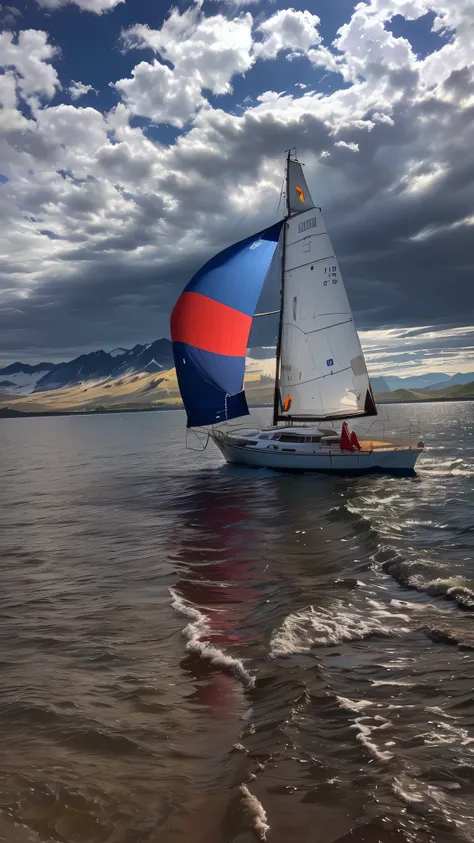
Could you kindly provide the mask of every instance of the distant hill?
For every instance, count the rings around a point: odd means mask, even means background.
[[[180,408],[182,404],[174,368],[170,368],[159,373],[130,373],[114,379],[110,378],[105,381],[82,383],[49,390],[37,391],[28,395],[8,395],[0,392],[0,416],[12,416],[16,413],[95,412],[102,410],[166,409]],[[274,380],[258,365],[258,361],[249,360],[245,384],[247,399],[251,406],[273,404]]]
[[[177,384],[170,340],[164,338],[145,345],[135,345],[132,349],[116,348],[109,352],[99,350],[59,364],[41,363],[34,366],[17,362],[0,370],[0,413],[7,414],[41,412],[86,412],[107,409],[150,409],[182,406]],[[474,374],[458,374],[453,376],[437,373],[426,373],[425,375],[402,378],[391,376],[371,378],[377,402],[474,399]],[[249,404],[272,404],[275,366],[274,348],[263,347],[249,349],[246,365],[246,390]]]
[[[423,389],[424,392],[435,392],[451,386],[464,385],[474,381],[474,372],[470,373],[458,373],[451,377],[446,381],[439,382]]]
[[[443,373],[432,373],[428,372],[422,375],[415,375],[407,377],[390,376],[386,376],[385,380],[388,385],[390,391],[401,389],[413,389],[417,390],[422,389],[429,388],[434,385],[438,385],[439,389],[446,382],[450,381],[451,376]]]
[[[435,391],[417,390],[400,389],[389,392],[376,395],[376,400],[381,403],[396,402],[418,401],[449,400],[474,399],[474,379],[473,382],[462,385],[449,386]]]
[[[371,382],[372,388],[374,393],[382,393],[389,392],[390,388],[385,378],[381,377],[371,377]]]

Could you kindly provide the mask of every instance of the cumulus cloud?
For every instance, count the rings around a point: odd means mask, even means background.
[[[71,84],[68,89],[70,95],[72,100],[76,100],[85,95],[91,91],[94,91],[97,95],[97,91],[92,85],[88,85],[81,82],[72,80]]]
[[[154,30],[145,25],[135,25],[122,34],[123,50],[151,48],[163,61],[156,59],[151,63],[143,61],[135,67],[130,78],[118,80],[114,85],[133,112],[157,122],[169,123],[181,128],[207,102],[202,92],[205,88],[216,94],[227,94],[232,92],[231,80],[234,75],[244,73],[253,65],[252,46],[252,18],[250,14],[244,14],[231,20],[220,14],[205,17],[199,5],[195,5],[181,14],[177,9],[173,9],[161,28]],[[164,61],[173,64],[172,69]]]
[[[0,252],[6,256],[0,267],[0,350],[19,356],[24,350],[121,345],[166,334],[169,310],[189,275],[213,252],[277,219],[284,149],[297,145],[315,199],[322,204],[344,273],[358,325],[367,331],[399,325],[472,325],[471,265],[474,165],[472,9],[468,0],[390,0],[373,0],[358,6],[336,35],[335,46],[322,43],[316,14],[285,9],[256,22],[248,11],[230,21],[222,14],[206,15],[198,5],[181,13],[174,9],[158,30],[140,24],[124,32],[121,45],[128,50],[153,49],[154,57],[139,61],[128,78],[112,81],[123,100],[108,113],[73,104],[48,104],[60,82],[54,66],[57,56],[45,32],[2,33],[0,47],[5,72],[0,78],[2,171],[10,181],[0,186],[0,210],[5,221],[0,231]],[[227,112],[227,96],[236,76],[243,76],[257,61],[274,61],[296,52],[306,53],[309,63],[337,70],[344,84],[327,94],[291,85],[292,94],[263,90],[235,114]],[[450,39],[439,40],[439,49],[421,60],[406,38],[396,38],[386,25],[393,15],[422,16],[428,7],[435,12],[435,27],[451,30]],[[133,118],[138,115],[182,129],[179,138],[169,145],[151,141]],[[442,335],[437,342],[466,345],[468,337]],[[217,108],[208,91],[223,96]]]
[[[38,30],[22,30],[16,43],[13,33],[6,31],[0,33],[0,66],[14,71],[21,94],[26,97],[38,94],[43,95],[48,98],[52,98],[56,90],[60,85],[57,71],[50,62],[57,56],[58,51],[48,41],[48,36],[46,32]]]
[[[122,38],[125,49],[150,47],[164,59],[173,64],[180,75],[196,76],[200,81],[202,87],[210,90],[217,94],[222,94],[230,91],[230,81],[235,74],[243,74],[253,65],[252,48],[252,17],[249,12],[230,20],[221,14],[206,17],[198,5],[190,8],[181,14],[174,8],[159,30],[155,30],[143,25],[137,25],[124,32]]]
[[[259,32],[263,34],[263,40],[255,44],[254,51],[257,56],[267,59],[275,58],[280,51],[290,50],[295,54],[304,53],[316,45],[320,44],[322,40],[317,28],[320,23],[320,18],[308,11],[296,11],[292,9],[281,9],[257,27]]]
[[[177,73],[161,62],[155,59],[152,63],[141,62],[133,69],[131,78],[118,80],[114,85],[134,114],[148,118],[157,123],[168,123],[180,128],[191,119],[197,110],[206,102],[201,93],[201,87],[198,78]]]
[[[49,9],[58,9],[67,5],[76,5],[83,11],[87,11],[99,14],[111,11],[119,4],[125,2],[125,0],[36,0],[39,6]]]

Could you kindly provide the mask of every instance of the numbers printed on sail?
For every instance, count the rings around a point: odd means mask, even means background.
[[[317,226],[317,217],[315,217],[300,223],[299,222],[298,229],[298,233],[302,233],[312,228],[318,227]]]
[[[331,280],[333,284],[338,284],[337,273],[337,265],[333,265],[325,268],[325,273],[324,286],[328,285]]]

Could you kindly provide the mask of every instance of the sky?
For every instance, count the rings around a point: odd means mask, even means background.
[[[413,374],[423,371],[474,371],[474,5],[471,0],[309,0],[206,0],[172,6],[157,0],[14,0],[0,9],[0,364],[61,360],[100,348],[129,347],[169,335],[169,313],[187,280],[214,252],[278,220],[285,148],[296,147],[314,200],[323,207],[371,371],[375,374]],[[271,344],[275,335],[275,321],[259,319],[250,344]]]

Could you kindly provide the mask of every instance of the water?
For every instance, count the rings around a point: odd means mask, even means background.
[[[183,413],[168,413],[1,420],[2,482],[0,486],[0,741],[0,841],[82,843],[246,843],[267,838],[270,843],[386,843],[474,841],[474,570],[474,404],[421,405],[417,410],[429,448],[420,461],[417,478],[292,476],[227,467],[212,445],[202,454],[183,449]],[[399,426],[413,413],[412,407],[390,408],[391,420]]]

